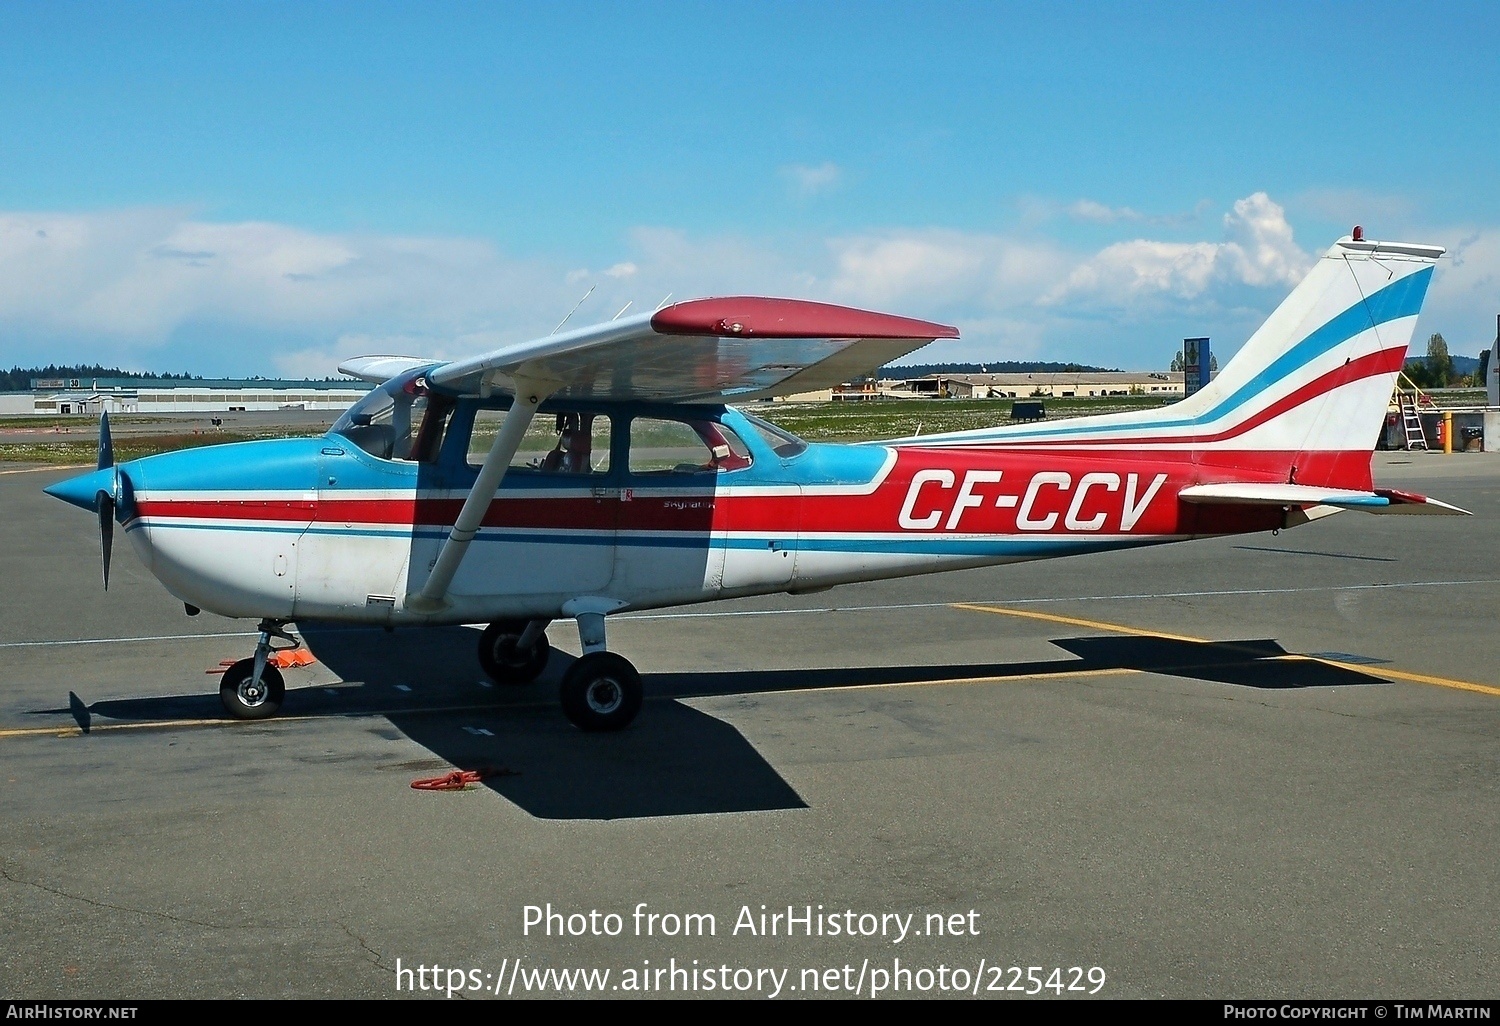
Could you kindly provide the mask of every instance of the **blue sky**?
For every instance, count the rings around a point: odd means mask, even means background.
[[[590,286],[597,288],[572,323],[609,318],[623,303],[741,292],[799,295],[958,323],[965,338],[923,351],[924,359],[1066,359],[1133,368],[1164,367],[1181,336],[1209,334],[1222,354],[1235,350],[1326,246],[1358,220],[1372,235],[1448,245],[1417,335],[1442,331],[1459,354],[1489,345],[1500,303],[1499,7],[1493,4],[724,4],[32,4],[10,0],[0,20],[0,363],[94,360],[203,373],[331,373],[339,357],[368,351],[450,356],[547,333]]]

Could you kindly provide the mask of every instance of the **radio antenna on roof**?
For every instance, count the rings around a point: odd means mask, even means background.
[[[557,326],[551,334],[556,335],[576,311],[582,304],[592,293],[596,289],[597,285],[593,285],[575,305]]]

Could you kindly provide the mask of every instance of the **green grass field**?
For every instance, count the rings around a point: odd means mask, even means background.
[[[764,403],[746,410],[808,440],[852,442],[991,427],[1010,423],[1011,400],[914,399],[910,400],[859,401],[823,403]],[[1089,415],[1158,408],[1165,404],[1160,398],[1123,396],[1106,398],[1044,400],[1049,420]]]
[[[35,442],[0,442],[0,462],[15,463],[35,463],[59,465],[91,465],[97,462],[97,440],[79,437],[75,440],[39,440]],[[254,437],[291,437],[285,432],[256,435],[226,433],[209,434],[134,435],[116,439],[114,445],[115,459],[119,462],[175,450],[248,440]]]

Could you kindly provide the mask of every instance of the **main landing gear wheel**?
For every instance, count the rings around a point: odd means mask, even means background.
[[[629,725],[638,713],[643,701],[643,690],[640,677],[630,662],[618,655],[607,652],[594,652],[582,656],[568,668],[562,680],[560,694],[563,711],[570,721],[584,731],[618,731]]]
[[[525,620],[505,620],[492,623],[482,632],[478,647],[478,659],[483,670],[495,683],[511,685],[524,685],[536,679],[546,667],[550,652],[550,646],[545,632],[538,632],[535,642],[527,649],[520,648],[519,643],[528,625]]]
[[[240,719],[262,719],[274,716],[282,705],[285,690],[282,675],[276,667],[268,662],[265,666],[258,684],[254,682],[255,658],[247,658],[234,663],[221,678],[220,695],[223,706],[230,715]]]

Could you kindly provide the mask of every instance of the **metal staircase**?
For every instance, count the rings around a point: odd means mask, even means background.
[[[1428,451],[1429,447],[1419,414],[1419,407],[1424,404],[1429,407],[1435,407],[1435,403],[1403,373],[1397,377],[1394,399],[1402,422],[1404,438],[1404,447],[1406,451]]]

